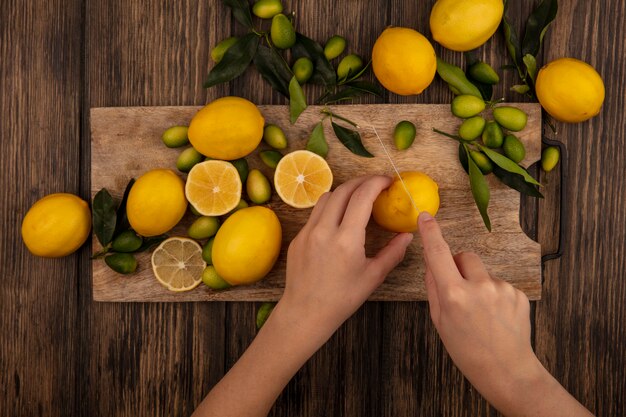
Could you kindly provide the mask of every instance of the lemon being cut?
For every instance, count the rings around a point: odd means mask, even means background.
[[[308,208],[314,206],[322,194],[329,191],[331,189],[333,178],[332,172],[326,161],[318,155],[312,152],[304,150],[299,150],[286,155],[281,159],[276,167],[274,178],[274,185],[277,193],[282,200],[287,204],[296,208]]]
[[[172,237],[161,243],[154,251],[151,258],[153,271],[158,281],[168,289],[177,292],[181,292],[190,290],[198,286],[202,281],[202,275],[207,263],[202,259],[202,249],[198,243],[188,238]]]
[[[241,199],[242,183],[238,172],[234,165],[226,161],[210,160],[195,165],[188,174],[187,181],[185,187],[185,195],[190,204],[201,214],[205,216],[218,216],[228,213],[236,207]]]
[[[402,172],[400,175],[413,200],[410,199],[404,186],[397,178],[388,189],[383,190],[373,204],[373,217],[377,224],[388,230],[395,232],[413,232],[417,230],[417,219],[420,212],[425,211],[435,216],[439,208],[440,202],[437,183],[425,173],[415,172]],[[413,206],[414,202],[418,210]]]

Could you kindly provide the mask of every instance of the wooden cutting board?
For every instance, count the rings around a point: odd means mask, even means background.
[[[509,282],[535,300],[541,297],[541,249],[539,244],[525,235],[519,224],[520,194],[502,185],[493,175],[487,176],[491,191],[489,211],[492,223],[492,233],[487,232],[472,198],[467,176],[458,162],[458,147],[457,142],[433,133],[432,127],[454,133],[460,122],[451,115],[449,105],[393,104],[335,106],[334,111],[360,124],[364,144],[377,157],[369,159],[353,155],[335,138],[329,123],[324,124],[330,150],[327,160],[334,173],[334,187],[353,177],[366,174],[392,174],[393,170],[369,125],[375,126],[400,170],[418,170],[427,173],[440,185],[441,206],[437,218],[453,252],[474,251],[481,256],[491,274]],[[120,198],[128,181],[153,168],[170,168],[176,171],[175,164],[180,149],[169,149],[161,143],[161,133],[171,125],[187,125],[199,107],[136,107],[132,108],[95,108],[91,110],[91,196],[105,186],[114,197]],[[259,283],[216,292],[201,284],[197,289],[183,293],[171,292],[160,285],[152,273],[149,254],[140,254],[137,273],[130,276],[119,275],[107,267],[101,259],[93,261],[93,296],[95,301],[207,301],[211,300],[256,301],[279,300],[284,287],[286,248],[310,215],[310,209],[294,209],[284,204],[275,193],[269,205],[279,215],[283,228],[283,248],[273,271]],[[427,300],[423,280],[424,266],[419,241],[417,237],[409,247],[405,259],[369,299],[381,301],[404,301]],[[320,106],[310,106],[300,117],[296,125],[290,125],[287,106],[269,106],[259,106],[267,122],[281,126],[289,139],[289,151],[303,148],[313,127],[320,119]],[[529,115],[527,128],[518,135],[526,147],[527,153],[522,165],[527,166],[540,159],[541,143],[541,113],[539,104],[516,104]],[[412,147],[405,151],[396,151],[391,139],[394,126],[401,120],[410,120],[417,126],[417,137]],[[372,222],[368,225],[367,253],[372,255],[393,236]],[[250,166],[261,169],[270,179],[274,173],[259,160],[258,151],[247,157]],[[189,213],[169,235],[184,236],[193,216]],[[94,237],[94,251],[101,248]]]

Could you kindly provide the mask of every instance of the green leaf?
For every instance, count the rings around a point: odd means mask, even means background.
[[[346,87],[336,93],[322,96],[318,102],[325,104],[335,103],[341,101],[354,99],[355,98],[367,94],[371,94],[379,96],[382,96],[382,91],[380,87],[367,81],[353,81],[353,82],[346,84]]]
[[[501,182],[509,187],[522,193],[534,197],[539,198],[543,198],[543,196],[535,185],[527,183],[522,175],[510,172],[503,169],[496,165],[494,165],[493,169],[493,173],[499,178]]]
[[[256,319],[256,324],[257,330],[260,330],[263,326],[271,314],[277,303],[273,302],[266,302],[262,304],[257,312]]]
[[[112,241],[117,219],[116,212],[116,205],[112,197],[106,188],[102,188],[94,197],[92,208],[93,212],[93,230],[101,245],[104,247]]]
[[[515,85],[510,88],[510,90],[519,94],[525,94],[529,92],[530,91],[530,87],[529,86],[525,84],[520,84],[522,85]]]
[[[483,100],[488,101],[492,100],[493,92],[493,85],[483,83],[473,78],[469,73],[469,66],[466,72],[466,76],[470,81],[473,84],[477,87],[481,95]]]
[[[348,87],[341,90],[333,94],[326,94],[319,98],[316,103],[325,105],[337,103],[343,101],[347,101],[352,100],[360,96],[366,94],[359,90],[352,88]]]
[[[370,60],[364,67],[354,74],[350,72],[343,78],[340,80],[338,80],[338,84],[344,84],[349,83],[356,80],[364,74],[371,64]]]
[[[481,145],[477,145],[487,156],[494,163],[501,168],[509,172],[521,175],[526,182],[536,185],[540,186],[541,184],[534,179],[525,169],[510,159],[503,155],[493,150]]]
[[[311,83],[324,85],[328,87],[331,87],[337,84],[337,77],[334,69],[324,54],[322,46],[313,40],[299,33],[296,33],[296,42],[292,48],[292,53],[295,60],[301,57],[308,57],[314,63],[314,72],[309,81]]]
[[[509,53],[515,65],[520,73],[520,76],[522,76],[521,69],[522,58],[521,51],[521,47],[518,35],[516,30],[514,26],[512,26],[507,17],[508,1],[506,0],[504,2],[504,12],[502,22],[506,46]]]
[[[527,72],[531,79],[534,85],[536,79],[537,73],[537,63],[535,57],[529,54],[525,54],[523,58],[523,61],[526,68]]]
[[[468,158],[467,153],[465,149],[465,145],[463,143],[459,143],[459,160],[464,171],[469,174]]]
[[[259,44],[255,57],[254,55],[254,65],[265,80],[271,85],[273,89],[277,91],[284,96],[288,98],[289,96],[289,82],[293,75],[290,69],[286,67],[285,62],[276,50]]]
[[[130,225],[127,218],[126,210],[126,206],[129,193],[135,181],[132,177],[128,183],[124,192],[123,197],[116,211],[116,225],[113,237],[115,237],[120,233],[130,228]]]
[[[482,98],[482,95],[479,89],[472,83],[468,80],[462,69],[457,66],[448,63],[437,57],[437,72],[441,78],[453,88],[463,94],[467,94]]]
[[[523,41],[522,40],[521,55],[524,56],[528,54],[533,56],[537,56],[541,48],[543,39],[549,26],[555,20],[558,10],[558,0],[542,0],[541,2],[530,15],[526,23],[526,28]]]
[[[515,65],[511,64],[507,64],[500,66],[500,68],[503,71],[513,70],[517,70],[517,67]]]
[[[234,45],[229,48],[220,62],[211,69],[205,82],[203,87],[208,88],[221,83],[227,82],[237,77],[242,74],[250,64],[256,52],[259,45],[259,37],[253,33],[248,33],[237,41]]]
[[[478,62],[479,62],[479,58],[474,50],[470,50],[472,51],[468,51],[464,52],[464,56],[466,63],[467,67],[470,67]]]
[[[351,81],[346,84],[348,86],[367,93],[375,95],[380,97],[384,94],[383,90],[380,85],[367,81],[363,80],[361,81]]]
[[[356,131],[341,126],[334,122],[332,122],[333,131],[342,144],[354,154],[365,157],[374,157],[364,146],[361,139],[360,134]]]
[[[491,224],[489,216],[487,212],[490,198],[490,192],[488,184],[484,176],[472,158],[469,157],[469,152],[466,145],[464,146],[469,168],[469,174],[471,190],[477,207],[480,213],[486,227],[491,233]]]
[[[243,25],[249,28],[253,28],[252,17],[251,18],[250,8],[249,4],[247,0],[223,0],[225,5],[231,8],[234,17],[238,21]]]
[[[290,115],[290,120],[291,124],[295,123],[302,112],[306,109],[307,105],[305,96],[302,89],[300,85],[294,75],[289,84],[289,93]]]
[[[155,246],[161,243],[168,238],[168,235],[164,234],[160,235],[151,237],[147,237],[143,238],[143,242],[142,245],[133,253],[137,253],[146,251]]]
[[[328,144],[325,137],[324,132],[322,121],[316,124],[306,145],[306,149],[319,155],[325,158],[328,153]]]

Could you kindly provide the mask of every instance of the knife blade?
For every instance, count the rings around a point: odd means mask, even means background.
[[[365,125],[370,127],[373,131],[385,153],[388,160],[390,164],[393,168],[396,174],[412,204],[419,216],[420,211],[417,206],[406,184],[402,178],[398,169],[380,136],[374,126],[370,124]]]

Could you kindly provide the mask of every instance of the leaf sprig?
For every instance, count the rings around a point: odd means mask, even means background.
[[[290,121],[293,125],[307,106],[306,96],[301,84],[296,78],[282,51],[275,47],[267,30],[263,31],[255,27],[248,2],[244,0],[223,0],[225,5],[229,7],[235,19],[249,30],[247,34],[239,38],[224,54],[222,60],[211,69],[204,84],[205,89],[230,81],[242,75],[251,64],[270,85],[273,89],[288,99],[290,107]],[[354,73],[350,72],[339,80],[337,73],[324,53],[324,49],[319,43],[296,31],[296,41],[290,49],[293,62],[302,57],[310,59],[313,64],[313,72],[307,83],[324,86],[323,93],[314,101],[318,104],[328,105],[351,101],[368,94],[383,96],[383,89],[377,84],[361,79],[369,68],[369,63]],[[363,146],[358,132],[332,122],[334,135],[352,152],[361,156],[372,156]],[[329,150],[321,126],[325,118],[331,116],[326,114],[314,128],[307,147],[325,157]]]
[[[490,194],[489,187],[484,175],[480,170],[470,155],[470,151],[482,151],[493,164],[493,173],[502,183],[515,190],[523,194],[538,198],[544,198],[538,187],[542,185],[530,175],[527,170],[506,156],[499,153],[479,143],[465,141],[460,136],[447,133],[433,127],[434,132],[459,142],[459,160],[464,170],[468,173],[473,197],[486,227],[491,232],[491,223],[487,212],[490,199]]]
[[[508,52],[519,75],[522,83],[511,87],[512,91],[522,94],[526,94],[531,98],[536,99],[535,84],[538,71],[537,57],[541,49],[544,37],[550,25],[556,17],[558,10],[558,0],[542,0],[529,16],[527,21],[523,39],[520,41],[517,30],[511,23],[506,14],[509,2],[505,0],[505,10],[502,21],[503,32]]]

